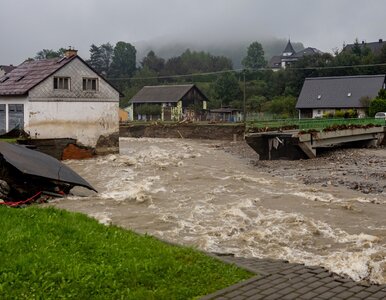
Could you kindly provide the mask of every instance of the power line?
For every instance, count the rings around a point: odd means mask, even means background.
[[[238,73],[244,71],[250,71],[254,72],[259,71],[274,71],[270,68],[240,68],[238,69],[226,70],[211,72],[196,73],[176,75],[152,76],[154,77],[130,77],[110,78],[106,78],[111,81],[118,80],[138,80],[159,79],[177,78],[194,77],[199,76],[216,75],[226,73]],[[339,69],[349,69],[356,68],[377,67],[386,66],[386,63],[382,63],[380,64],[369,64],[361,65],[339,66],[315,67],[300,67],[302,68],[290,67],[285,70],[316,70]]]
[[[139,80],[154,79],[158,79],[177,78],[189,77],[198,76],[217,75],[217,74],[230,73],[239,72],[244,70],[246,69],[234,69],[230,70],[225,70],[212,72],[196,73],[187,74],[175,75],[155,76],[153,77],[135,77],[137,78],[131,77],[111,78],[106,78],[109,80]]]

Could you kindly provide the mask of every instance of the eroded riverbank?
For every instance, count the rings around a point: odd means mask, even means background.
[[[100,193],[94,194],[78,189],[74,191],[75,196],[56,201],[51,205],[86,213],[105,223],[111,223],[143,233],[148,233],[169,241],[186,245],[193,245],[205,251],[224,253],[233,253],[238,256],[286,259],[290,261],[323,266],[334,272],[351,276],[355,280],[368,280],[381,283],[386,283],[386,227],[384,220],[386,209],[385,193],[381,190],[386,184],[382,174],[386,173],[385,150],[359,149],[336,152],[333,157],[327,156],[310,161],[281,161],[269,162],[257,161],[257,156],[244,144],[227,142],[175,139],[142,139],[126,138],[121,140],[121,155],[103,157],[81,161],[67,161],[68,165],[89,181]],[[358,183],[365,183],[366,173],[359,173],[365,164],[376,165],[376,172],[368,178],[377,178],[376,189],[369,191],[351,188],[335,178],[358,178]],[[355,151],[355,157],[350,161],[350,151]]]

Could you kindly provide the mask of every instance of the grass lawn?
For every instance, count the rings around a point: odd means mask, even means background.
[[[149,236],[142,236],[114,226],[105,226],[84,215],[51,208],[30,207],[22,209],[9,208],[0,206],[0,299],[171,299],[195,299],[251,277],[252,274],[233,266],[224,264],[193,249],[171,246]]]
[[[4,142],[13,143],[13,144],[16,143],[18,138],[1,138],[0,141]]]

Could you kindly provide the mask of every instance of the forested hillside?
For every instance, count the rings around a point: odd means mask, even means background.
[[[121,108],[128,106],[131,98],[145,85],[157,85],[194,83],[209,97],[209,108],[216,108],[226,106],[242,108],[245,90],[247,112],[259,113],[263,112],[281,117],[296,117],[295,105],[304,81],[306,77],[355,75],[366,74],[386,74],[386,46],[379,52],[373,53],[371,49],[355,41],[354,46],[348,51],[337,51],[333,54],[327,53],[321,53],[305,56],[286,68],[275,72],[267,68],[267,61],[271,55],[267,55],[267,49],[262,43],[255,41],[244,47],[238,46],[208,50],[198,50],[170,45],[159,50],[149,49],[145,55],[139,53],[133,44],[121,41],[113,45],[109,43],[90,46],[90,58],[87,62],[121,91],[124,95],[120,103]],[[36,54],[36,59],[48,58],[62,55],[63,48],[56,51],[45,49]],[[271,45],[268,51],[276,51],[275,55],[281,54],[285,45],[286,41],[275,46]],[[240,65],[235,66],[235,56]],[[296,47],[302,48],[302,44],[298,43]]]

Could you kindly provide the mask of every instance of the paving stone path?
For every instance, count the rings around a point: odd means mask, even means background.
[[[344,278],[321,267],[311,267],[300,264],[295,264],[284,261],[265,259],[252,258],[248,259],[244,258],[237,258],[230,255],[220,256],[215,256],[225,262],[234,264],[250,271],[258,275],[247,280],[234,285],[201,298],[201,300],[215,299],[220,300],[269,299],[313,299],[317,300],[336,299],[342,300],[343,299],[357,300],[362,299],[386,299],[386,285],[381,285],[369,284],[365,282],[355,282],[348,278]]]

